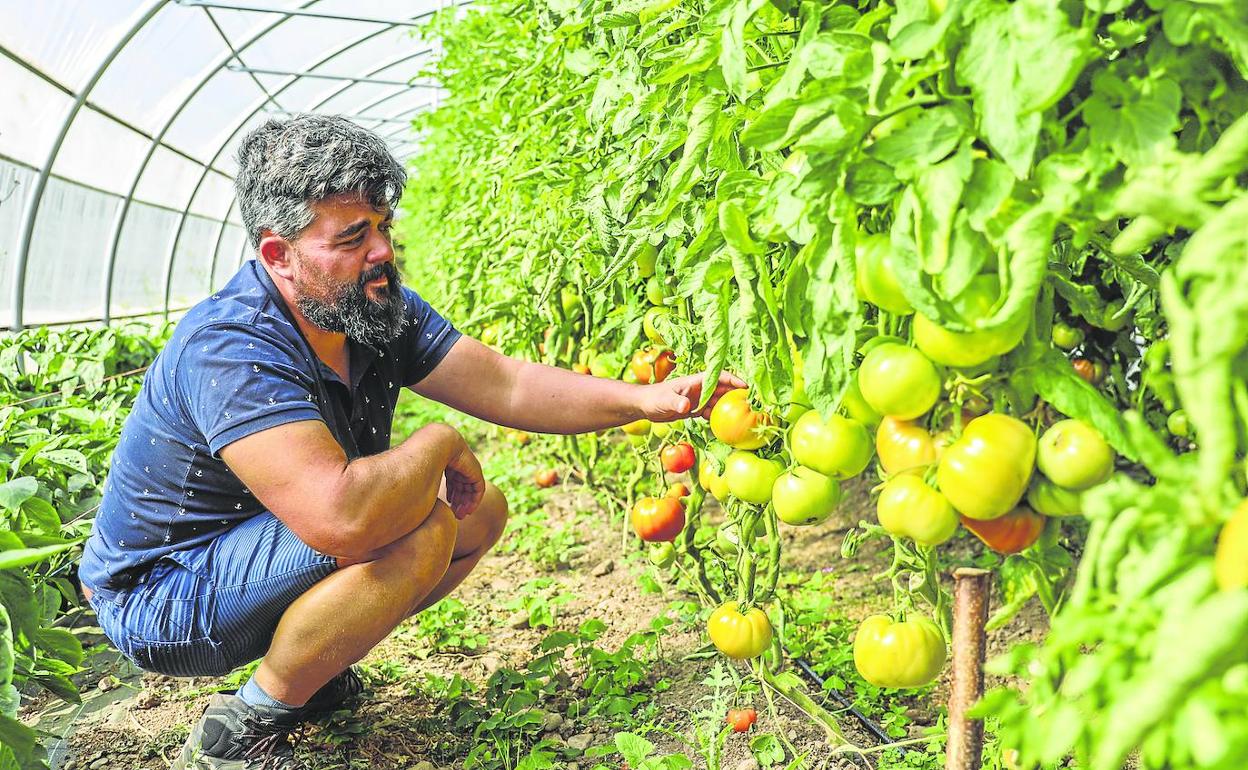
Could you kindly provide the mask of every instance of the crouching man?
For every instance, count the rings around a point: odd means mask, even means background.
[[[287,735],[298,723],[358,696],[363,686],[351,667],[407,617],[437,602],[462,582],[503,533],[508,507],[501,491],[484,479],[475,454],[458,432],[445,424],[428,424],[390,449],[392,417],[402,387],[493,423],[536,432],[573,433],[602,429],[642,418],[666,422],[688,416],[701,397],[701,374],[652,385],[630,385],[509,358],[460,333],[412,290],[401,285],[390,235],[392,214],[406,177],[380,138],[344,119],[307,115],[258,127],[242,141],[235,187],[254,256],[217,292],[190,310],[150,368],[113,456],[104,497],[79,569],[84,592],[117,649],[143,669],[176,676],[219,675],[261,658],[256,674],[235,694],[214,696],[174,766],[180,768],[296,768]],[[711,401],[742,382],[725,373]]]

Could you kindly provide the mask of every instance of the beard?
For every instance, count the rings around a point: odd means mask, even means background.
[[[396,338],[407,325],[406,307],[402,292],[399,272],[392,262],[385,262],[365,271],[356,282],[333,286],[322,286],[320,291],[311,291],[309,286],[296,284],[297,297],[296,305],[307,320],[327,332],[342,333],[354,341],[379,349]],[[380,291],[382,300],[374,300],[369,297],[366,283],[383,277],[388,279],[385,288]]]

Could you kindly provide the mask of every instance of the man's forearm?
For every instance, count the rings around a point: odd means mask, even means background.
[[[583,433],[621,425],[644,417],[641,396],[644,386],[572,372],[564,369],[528,362],[518,362],[513,375],[507,423],[517,428],[547,433],[566,434]]]
[[[411,532],[423,523],[432,510],[438,494],[441,480],[449,462],[465,446],[462,437],[452,427],[436,423],[424,426],[399,445],[381,453],[350,462],[344,472],[337,505],[351,514],[347,524],[349,535],[343,539],[350,543],[352,553],[334,554],[338,556],[356,556],[388,545]]]

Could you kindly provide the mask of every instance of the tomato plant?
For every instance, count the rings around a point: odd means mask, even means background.
[[[1248,501],[1238,505],[1231,517],[1222,528],[1217,541],[1214,565],[1217,584],[1224,591],[1248,589]]]
[[[938,457],[936,444],[933,436],[924,428],[912,422],[901,420],[891,417],[885,417],[880,422],[876,434],[875,446],[880,465],[886,474],[892,475],[915,468],[935,463]]]
[[[537,471],[534,475],[533,480],[536,486],[540,488],[548,488],[555,485],[559,481],[559,477],[557,471],[553,469],[544,469]]]
[[[1008,324],[1000,327],[960,332],[944,328],[937,322],[920,313],[915,316],[914,335],[916,346],[932,361],[943,365],[962,368],[977,366],[1013,349],[1021,340],[1028,326],[1028,318],[1022,314]],[[974,278],[952,303],[959,317],[974,329],[989,318],[1000,296],[1000,282],[995,275],[979,275]]]
[[[638,383],[647,384],[653,382],[661,382],[667,378],[675,368],[675,357],[671,350],[653,347],[637,351],[632,358],[629,365],[629,370],[633,375]]]
[[[902,315],[913,313],[914,309],[905,297],[899,284],[893,268],[890,242],[887,235],[875,234],[860,237],[857,245],[856,278],[858,294],[865,300],[891,313]]]

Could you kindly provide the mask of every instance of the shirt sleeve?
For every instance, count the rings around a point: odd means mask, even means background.
[[[415,292],[405,287],[404,292],[408,316],[408,323],[397,347],[400,355],[402,383],[406,387],[410,387],[426,377],[443,359],[462,334]]]
[[[271,338],[255,327],[224,325],[201,328],[188,339],[174,373],[175,385],[183,406],[215,457],[227,445],[254,433],[286,423],[307,420],[322,420],[315,384],[307,372],[304,356],[287,341]]]

